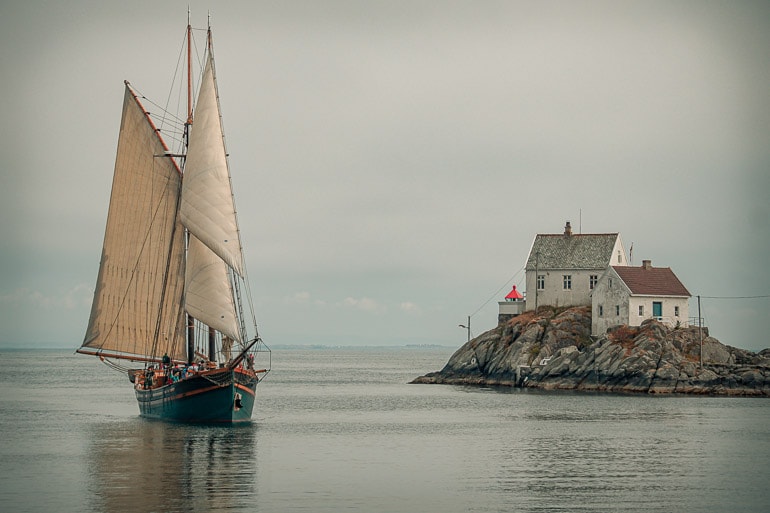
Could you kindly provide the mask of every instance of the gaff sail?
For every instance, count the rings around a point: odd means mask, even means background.
[[[100,265],[88,327],[80,352],[93,353],[108,351],[125,355],[151,358],[165,353],[176,359],[185,359],[184,322],[181,304],[184,285],[184,232],[177,215],[181,175],[173,159],[161,156],[168,151],[154,125],[126,83],[122,117],[109,210]]]

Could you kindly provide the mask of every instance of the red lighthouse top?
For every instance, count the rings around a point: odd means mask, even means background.
[[[512,290],[505,297],[506,300],[524,299],[523,298],[523,297],[518,291],[516,287],[516,285],[514,285]]]

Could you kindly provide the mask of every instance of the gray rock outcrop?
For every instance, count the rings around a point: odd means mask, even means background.
[[[415,379],[411,383],[421,383],[514,386],[552,390],[573,390],[644,393],[770,396],[770,348],[757,353],[723,345],[703,328],[701,361],[701,333],[698,328],[670,328],[654,320],[647,320],[639,327],[617,326],[604,336],[594,339],[590,336],[591,316],[590,307],[577,307],[559,310],[545,307],[535,312],[526,312],[503,323],[468,342],[455,352],[442,370]]]

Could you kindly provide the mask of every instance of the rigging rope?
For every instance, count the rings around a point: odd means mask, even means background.
[[[133,370],[135,369],[133,369],[119,365],[118,364],[106,359],[105,357],[101,356],[100,355],[100,360],[106,365],[114,370],[116,370],[120,372],[129,372]]]

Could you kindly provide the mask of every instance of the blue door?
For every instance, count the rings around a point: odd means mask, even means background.
[[[662,302],[654,302],[652,303],[653,317],[659,318],[662,317]]]

